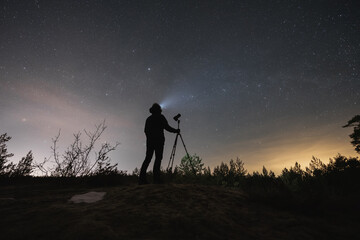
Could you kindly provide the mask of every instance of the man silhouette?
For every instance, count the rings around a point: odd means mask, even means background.
[[[161,161],[163,156],[163,152],[165,140],[164,133],[164,129],[170,132],[179,133],[181,129],[177,129],[170,127],[165,117],[161,114],[162,110],[160,105],[155,102],[149,110],[152,115],[147,118],[145,125],[145,132],[147,141],[146,142],[146,156],[141,168],[140,173],[139,184],[147,184],[146,175],[147,168],[151,161],[154,151],[155,153],[155,160],[153,170],[154,183],[161,183],[160,175],[160,171]]]

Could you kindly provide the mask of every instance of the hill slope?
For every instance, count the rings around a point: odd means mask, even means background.
[[[351,226],[340,226],[336,223],[321,217],[315,218],[282,211],[250,202],[241,191],[214,186],[175,184],[163,184],[165,185],[122,186],[93,189],[95,188],[65,187],[55,189],[46,185],[7,187],[1,187],[0,204],[0,230],[2,239],[335,239],[354,238],[355,234]],[[68,201],[75,194],[81,194],[89,191],[105,191],[106,195],[103,200],[95,203],[84,203],[76,204]]]

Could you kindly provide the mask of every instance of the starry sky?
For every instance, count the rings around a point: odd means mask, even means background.
[[[352,130],[340,128],[359,111],[360,99],[360,22],[359,1],[336,0],[322,1],[294,0],[260,1],[256,0],[242,1],[179,1],[103,1],[1,0],[0,11],[0,132],[12,136],[7,149],[16,155],[11,159],[16,162],[31,149],[39,162],[50,155],[51,140],[61,128],[60,150],[70,145],[72,134],[85,129],[90,130],[105,119],[108,127],[101,140],[120,144],[115,152],[111,153],[112,162],[118,163],[118,168],[129,171],[141,166],[145,156],[145,144],[144,125],[152,103],[157,102],[162,105],[164,114],[171,126],[177,127],[172,117],[181,112],[181,129],[188,151],[201,157],[206,166],[212,167],[239,157],[249,171],[261,170],[263,165],[277,173],[298,161],[305,168],[313,155],[326,162],[337,154],[356,155],[348,136]],[[166,142],[162,166],[166,168],[175,136],[166,132]],[[179,144],[174,164],[178,164],[185,152]]]

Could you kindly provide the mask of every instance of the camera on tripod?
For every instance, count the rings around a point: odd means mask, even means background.
[[[178,114],[172,118],[176,121],[179,121],[179,119],[181,116],[180,112],[179,114]]]
[[[167,171],[172,172],[172,169],[174,161],[176,149],[178,138],[179,136],[186,152],[187,157],[189,157],[189,155],[185,145],[184,141],[180,132],[180,130],[177,133],[171,154],[167,169]],[[180,120],[181,115],[180,113],[173,117],[173,118],[178,124],[178,129],[180,129]]]

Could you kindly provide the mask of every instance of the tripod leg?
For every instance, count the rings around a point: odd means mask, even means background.
[[[189,158],[189,154],[186,147],[183,139],[181,134],[179,132],[180,138],[181,140],[187,155]]]
[[[172,163],[174,160],[176,148],[176,145],[174,145],[171,153],[170,158],[167,169],[169,170],[170,169],[171,171],[172,167]],[[171,168],[170,166],[171,164]]]
[[[170,170],[171,172],[172,169],[175,156],[176,149],[177,143],[178,138],[179,134],[177,134],[175,139],[174,143],[170,157],[170,159],[168,165],[167,170]],[[171,168],[170,166],[171,164]]]

